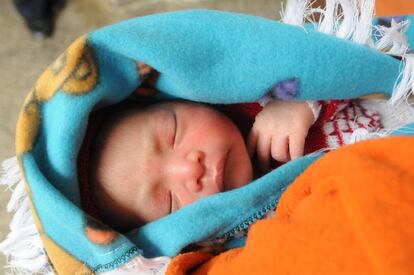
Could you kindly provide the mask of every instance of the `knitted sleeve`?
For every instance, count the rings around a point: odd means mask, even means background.
[[[314,120],[316,120],[318,124],[322,124],[328,121],[333,119],[339,112],[343,110],[350,105],[351,100],[331,100],[327,101],[313,101],[313,105],[318,105],[319,110],[318,117]]]

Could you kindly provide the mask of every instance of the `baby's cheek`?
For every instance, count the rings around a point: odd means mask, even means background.
[[[169,191],[164,191],[166,192],[161,192],[151,195],[147,195],[151,197],[151,201],[143,205],[147,221],[153,221],[163,217],[169,214],[170,212],[170,198]]]
[[[234,148],[229,156],[229,160],[227,166],[228,166],[225,172],[225,177],[227,185],[227,190],[229,190],[241,187],[251,182],[253,178],[253,172],[252,163],[247,153],[247,149],[242,146]]]

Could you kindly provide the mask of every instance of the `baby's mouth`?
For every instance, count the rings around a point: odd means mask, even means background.
[[[218,188],[219,192],[221,192],[225,191],[225,186],[224,179],[225,171],[229,153],[229,149],[219,160],[216,167],[216,172],[214,180]]]

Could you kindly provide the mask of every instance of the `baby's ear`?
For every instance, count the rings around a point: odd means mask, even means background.
[[[86,215],[85,233],[88,239],[94,243],[101,245],[107,245],[111,243],[117,239],[118,233],[114,230],[105,224],[98,220],[88,215]]]

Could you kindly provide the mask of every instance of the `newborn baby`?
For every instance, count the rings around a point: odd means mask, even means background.
[[[91,195],[101,220],[119,230],[125,231],[165,216],[197,200],[210,195],[240,187],[252,181],[256,168],[264,173],[270,169],[272,160],[285,161],[302,156],[307,133],[314,121],[314,115],[306,102],[292,102],[270,101],[257,115],[246,142],[237,126],[225,115],[210,106],[182,101],[173,101],[152,104],[146,107],[132,105],[114,111],[95,136],[94,153],[91,159]],[[257,166],[252,164],[251,157],[256,154]]]

